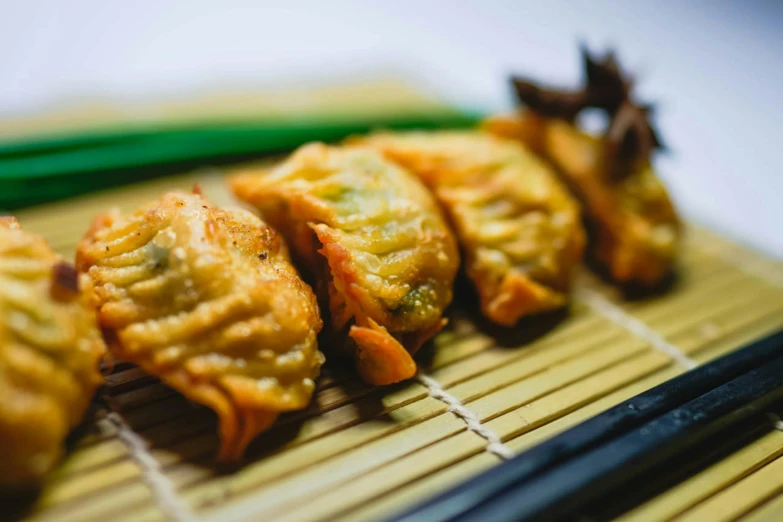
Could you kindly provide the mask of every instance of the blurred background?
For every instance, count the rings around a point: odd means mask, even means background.
[[[659,156],[658,167],[686,215],[783,258],[783,207],[778,200],[783,193],[781,84],[783,79],[783,1],[615,2],[439,1],[188,1],[140,0],[125,3],[102,0],[0,1],[0,122],[75,104],[106,101],[129,104],[147,100],[175,100],[202,92],[241,88],[260,91],[288,86],[303,88],[385,77],[400,78],[457,106],[490,111],[512,106],[507,77],[512,71],[566,86],[578,83],[581,74],[577,43],[584,40],[596,51],[612,46],[618,50],[623,65],[639,77],[638,93],[642,99],[659,101],[658,126],[672,153]]]

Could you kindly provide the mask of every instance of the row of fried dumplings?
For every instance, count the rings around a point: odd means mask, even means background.
[[[351,356],[363,381],[380,386],[415,376],[415,352],[442,328],[460,263],[477,292],[483,314],[498,325],[514,325],[521,317],[566,306],[573,272],[581,260],[585,241],[582,212],[588,220],[591,251],[617,281],[653,284],[670,271],[680,227],[665,190],[647,164],[617,183],[602,171],[600,142],[567,123],[524,114],[490,120],[479,130],[371,134],[334,147],[318,143],[303,146],[274,169],[243,171],[229,180],[234,194],[257,211],[215,208],[201,193],[170,192],[127,216],[114,211],[97,217],[78,247],[75,268],[59,259],[42,239],[22,231],[13,219],[0,220],[0,447],[0,488],[35,485],[58,460],[66,433],[79,422],[102,379],[97,365],[108,349],[114,359],[132,362],[189,398],[217,412],[221,440],[220,461],[238,460],[253,437],[270,426],[281,412],[303,409],[310,401],[324,357],[318,348],[319,335],[327,353]]]

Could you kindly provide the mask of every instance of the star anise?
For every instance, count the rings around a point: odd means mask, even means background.
[[[653,110],[653,106],[640,106],[626,99],[616,111],[605,134],[604,141],[606,168],[607,172],[612,179],[618,180],[624,178],[628,173],[634,159],[649,159],[655,149],[664,149],[663,145],[656,131],[649,121],[649,115]]]
[[[588,101],[586,107],[602,108],[611,114],[615,113],[624,100],[629,98],[633,83],[630,78],[624,78],[617,63],[614,53],[610,51],[600,60],[593,58],[583,44],[580,49],[582,55],[585,89]]]
[[[611,119],[604,136],[606,168],[609,176],[616,180],[628,175],[630,166],[634,159],[649,159],[655,149],[663,148],[662,142],[649,120],[652,106],[637,104],[632,98],[633,79],[622,72],[612,51],[608,52],[600,59],[591,56],[586,47],[581,48],[584,72],[584,85],[580,90],[572,91],[542,87],[531,80],[513,77],[512,82],[520,103],[545,116],[573,121],[584,108],[596,108],[604,110]]]
[[[513,76],[512,83],[519,101],[534,111],[545,116],[573,121],[579,112],[587,106],[587,91],[568,91],[542,87],[531,81]]]

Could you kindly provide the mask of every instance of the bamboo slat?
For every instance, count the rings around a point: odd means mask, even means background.
[[[484,452],[446,468],[426,477],[412,482],[400,488],[391,490],[375,500],[361,504],[358,508],[346,512],[341,515],[341,520],[348,522],[360,522],[379,519],[401,510],[408,506],[421,501],[468,478],[485,470],[498,462],[494,456]]]
[[[743,522],[774,522],[783,520],[783,495],[779,495],[779,496],[764,503],[763,503],[747,514],[742,517]]]

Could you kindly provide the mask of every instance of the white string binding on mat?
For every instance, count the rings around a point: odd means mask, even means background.
[[[485,439],[488,443],[485,450],[504,460],[508,460],[514,456],[513,451],[501,441],[500,437],[486,426],[482,424],[477,415],[465,407],[465,405],[457,398],[445,391],[441,385],[434,379],[419,372],[416,379],[427,388],[430,396],[435,399],[440,401],[447,405],[449,411],[464,421],[470,431]]]
[[[767,413],[767,417],[770,419],[773,424],[774,428],[779,431],[783,431],[783,421],[777,414],[773,413],[769,412],[771,413]]]
[[[125,446],[133,460],[138,464],[142,471],[142,478],[151,490],[157,501],[157,505],[166,515],[170,519],[176,522],[195,522],[197,519],[189,509],[177,496],[173,484],[162,472],[159,464],[148,450],[147,443],[137,434],[131,428],[119,414],[111,411],[106,418],[118,429],[118,437]]]
[[[574,290],[578,298],[584,302],[591,308],[605,318],[628,331],[637,337],[647,342],[655,349],[667,355],[687,369],[692,369],[698,366],[697,362],[690,358],[678,348],[664,339],[661,335],[646,324],[632,316],[597,292],[584,287],[579,287]]]

